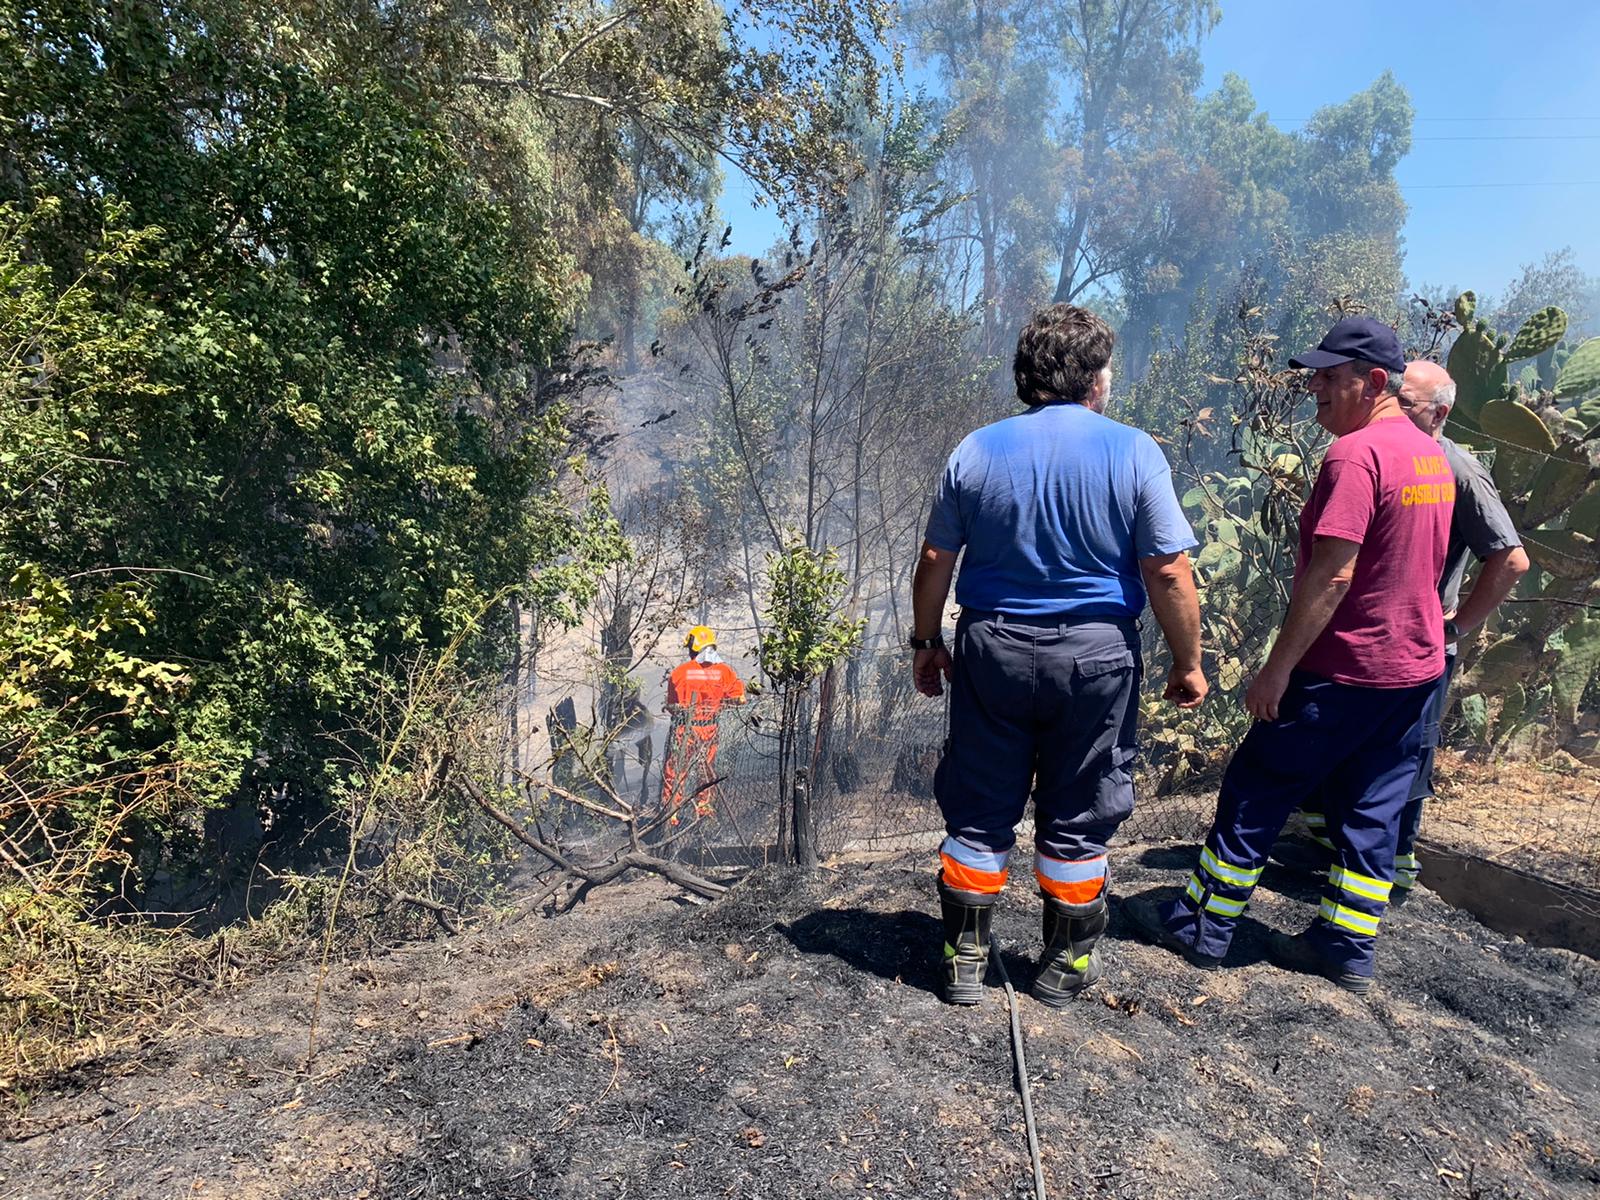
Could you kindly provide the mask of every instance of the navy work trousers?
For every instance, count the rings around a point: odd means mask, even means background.
[[[1327,804],[1327,834],[1333,845],[1332,862],[1319,913],[1309,935],[1324,957],[1355,974],[1371,975],[1374,940],[1392,885],[1399,825],[1423,751],[1428,703],[1437,681],[1403,688],[1358,688],[1296,670],[1281,701],[1279,720],[1254,722],[1225,772],[1216,818],[1184,895],[1165,907],[1163,914],[1171,932],[1206,955],[1224,955],[1272,846],[1288,816],[1319,791]]]
[[[955,631],[949,734],[935,780],[935,793],[951,840],[1001,857],[1010,851],[1030,794],[1034,801],[1037,850],[1053,859],[1070,862],[1104,856],[1107,842],[1133,809],[1132,761],[1136,751],[1137,695],[1142,668],[1137,624],[1132,618],[1050,619],[964,611]]]
[[[1420,832],[1424,801],[1434,796],[1433,771],[1436,751],[1441,741],[1441,728],[1449,687],[1457,657],[1455,647],[1447,647],[1445,672],[1435,681],[1424,710],[1424,747],[1411,786],[1408,801],[1401,816],[1396,849],[1394,887],[1399,890],[1414,887],[1420,876],[1420,866],[1415,853],[1415,844]],[[1326,799],[1320,791],[1305,806],[1304,815],[1313,839],[1331,851],[1334,845],[1327,834],[1327,805],[1337,802]]]

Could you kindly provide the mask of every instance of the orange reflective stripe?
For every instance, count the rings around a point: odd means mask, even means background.
[[[982,894],[994,894],[1002,891],[1008,874],[1004,869],[995,872],[979,870],[961,863],[947,854],[941,853],[942,877],[947,886],[959,890]]]
[[[1035,875],[1043,892],[1066,903],[1079,904],[1088,903],[1096,898],[1105,885],[1107,858],[1104,854],[1081,860],[1064,860],[1039,852],[1035,858]]]
[[[1036,877],[1041,889],[1049,895],[1066,903],[1083,904],[1091,902],[1099,895],[1105,884],[1104,877],[1077,881],[1055,880],[1036,873]]]

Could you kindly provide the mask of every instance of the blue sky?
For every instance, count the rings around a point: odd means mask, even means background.
[[[1287,130],[1318,108],[1365,88],[1387,67],[1410,92],[1417,116],[1414,147],[1396,171],[1410,209],[1404,235],[1409,282],[1500,293],[1525,264],[1569,244],[1585,272],[1600,274],[1600,0],[1557,0],[1515,5],[1474,0],[1342,0],[1334,5],[1293,0],[1223,0],[1223,20],[1202,48],[1208,91],[1230,70],[1247,79],[1259,105]],[[735,229],[732,250],[754,254],[766,248],[779,230],[773,214],[751,209],[749,185],[729,177],[720,206]]]

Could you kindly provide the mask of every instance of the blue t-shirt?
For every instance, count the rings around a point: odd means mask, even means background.
[[[1147,603],[1137,560],[1186,550],[1198,544],[1173,490],[1170,468],[1155,441],[1144,432],[1119,423],[1080,404],[1056,404],[1032,409],[973,431],[951,455],[936,496],[925,535],[931,546],[951,552],[965,549],[956,588],[956,602],[964,608],[1023,616],[1137,616]]]

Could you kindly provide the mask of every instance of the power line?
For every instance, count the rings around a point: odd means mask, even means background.
[[[1435,184],[1400,184],[1402,191],[1409,191],[1427,189],[1486,189],[1552,187],[1581,187],[1600,186],[1600,179],[1587,181],[1533,181]]]
[[[1600,122],[1600,115],[1595,116],[1495,116],[1473,117],[1412,117],[1413,122],[1449,122],[1472,123],[1563,121],[1590,122]],[[1289,124],[1307,123],[1318,118],[1269,118],[1270,122]]]
[[[1579,134],[1529,135],[1430,135],[1413,137],[1413,141],[1550,141],[1600,140],[1600,134]]]

